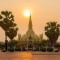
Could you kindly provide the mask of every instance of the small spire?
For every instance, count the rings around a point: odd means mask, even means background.
[[[30,21],[31,19],[31,12],[30,14]]]
[[[31,16],[31,12],[30,14],[29,23],[28,27],[30,28],[28,29],[32,29],[32,25]]]

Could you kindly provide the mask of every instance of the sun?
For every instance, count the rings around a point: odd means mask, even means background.
[[[24,16],[29,17],[31,13],[30,10],[25,10],[24,12]]]

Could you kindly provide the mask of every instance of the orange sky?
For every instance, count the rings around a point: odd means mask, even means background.
[[[28,28],[28,26],[29,18],[24,17],[23,12],[25,11],[23,10],[30,9],[31,10],[32,16],[33,29],[37,35],[42,34],[40,33],[44,33],[44,27],[48,21],[58,21],[56,22],[60,23],[60,0],[0,0],[0,11],[4,10],[5,12],[5,10],[12,11],[13,15],[14,15],[15,21],[16,22],[19,29],[18,33],[23,34],[21,35],[25,34]],[[0,27],[0,41],[4,41],[4,35],[5,37],[4,32]],[[45,38],[45,37],[44,36],[44,38]]]

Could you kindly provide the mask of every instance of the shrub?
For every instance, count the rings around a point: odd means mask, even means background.
[[[48,53],[49,52],[52,52],[53,50],[53,48],[47,48]]]
[[[46,48],[41,48],[40,51],[45,52],[46,50]]]

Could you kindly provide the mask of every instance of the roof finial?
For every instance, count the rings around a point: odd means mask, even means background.
[[[31,14],[30,12],[29,23],[29,29],[32,29],[32,23],[31,18]]]

